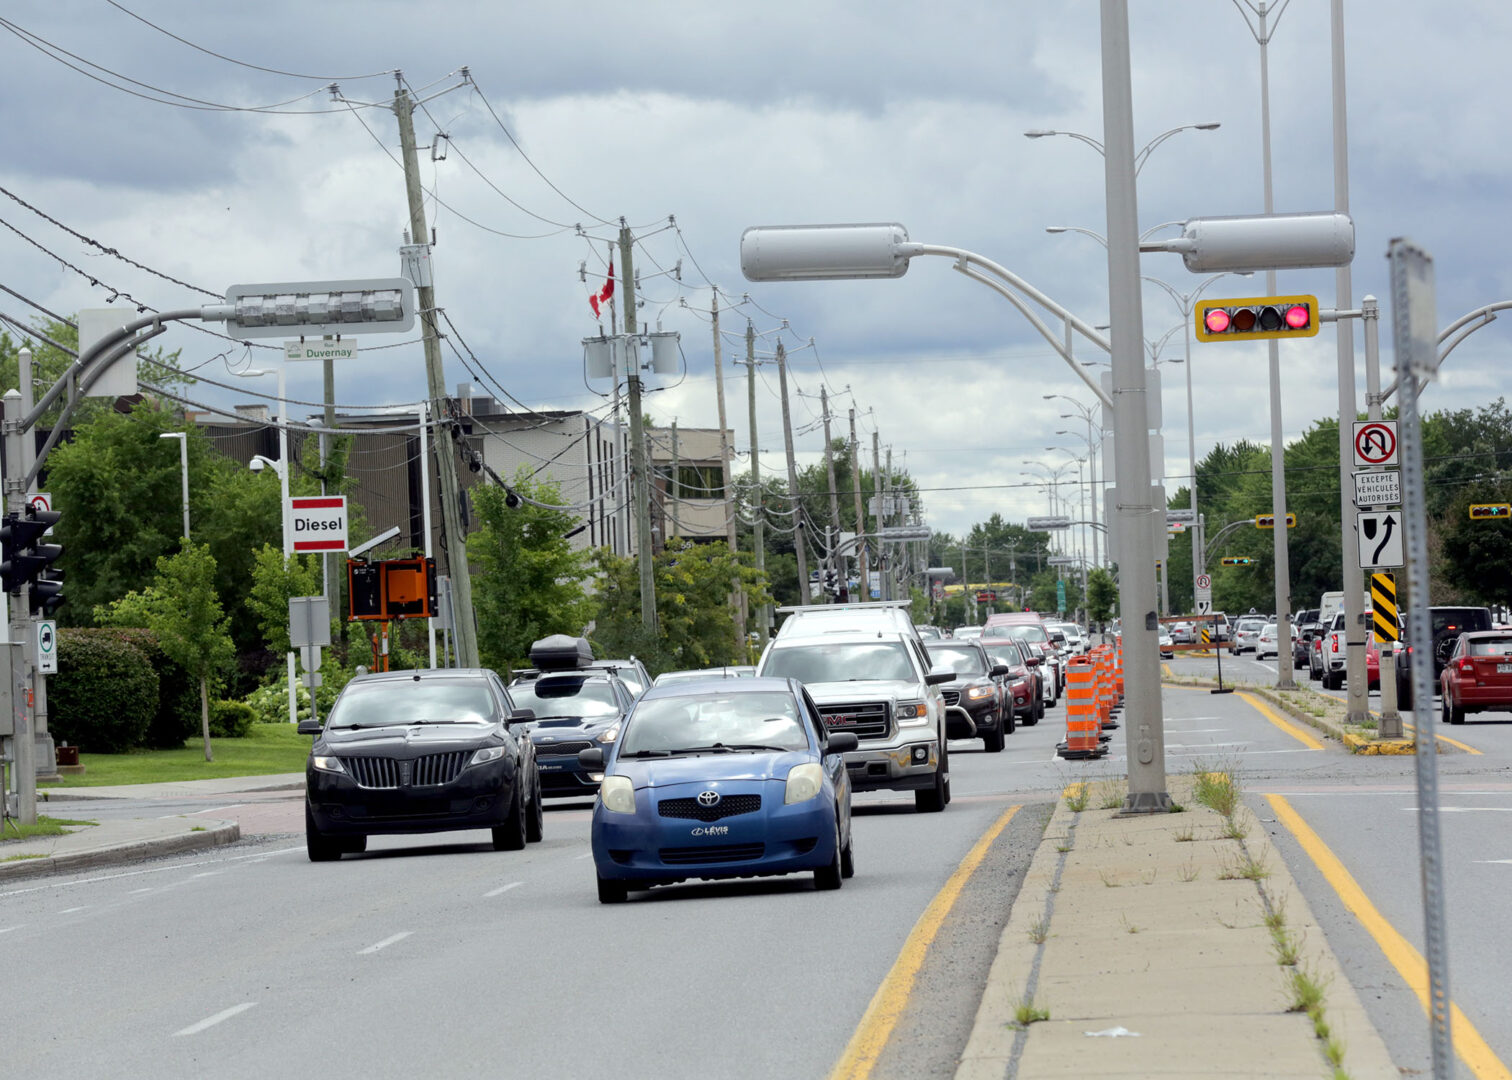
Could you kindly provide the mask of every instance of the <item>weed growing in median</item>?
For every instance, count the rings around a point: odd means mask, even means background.
[[[1025,998],[1019,1002],[1015,1010],[1015,1022],[1018,1027],[1025,1028],[1035,1022],[1046,1021],[1051,1017],[1048,1009],[1035,1005],[1033,998]]]
[[[1199,875],[1199,871],[1194,861],[1189,859],[1183,864],[1178,873],[1181,881],[1189,883],[1197,879]]]
[[[6,831],[0,839],[11,840],[40,836],[56,836],[66,834],[71,827],[97,825],[96,821],[56,818],[39,815],[35,824],[21,824],[12,819],[6,819],[5,826]]]
[[[1238,807],[1239,791],[1230,771],[1217,769],[1199,763],[1194,776],[1195,780],[1194,797],[1198,802],[1225,817],[1232,817]]]
[[[1126,780],[1110,779],[1099,782],[1100,808],[1107,810],[1116,810],[1122,808],[1125,798],[1126,790]]]
[[[1175,842],[1193,842],[1196,838],[1195,826],[1188,825],[1177,831],[1173,835]]]
[[[1221,834],[1223,838],[1241,841],[1248,837],[1248,828],[1237,820],[1237,816],[1229,816],[1225,819],[1225,826]]]
[[[1100,877],[1105,887],[1112,888],[1120,887],[1121,883],[1116,880],[1112,875],[1105,871],[1099,871]]]
[[[1032,943],[1037,944],[1042,944],[1047,940],[1048,934],[1048,921],[1042,916],[1032,923],[1028,931],[1028,935]]]
[[[1269,876],[1269,871],[1263,859],[1258,861],[1246,853],[1242,859],[1233,860],[1225,859],[1219,875],[1219,880],[1241,880],[1259,881]]]
[[[1090,800],[1090,786],[1084,782],[1079,782],[1068,786],[1065,790],[1066,805],[1068,809],[1074,813],[1079,813],[1085,810]]]
[[[1140,931],[1140,927],[1130,922],[1126,915],[1120,917],[1125,930],[1129,934],[1135,934]]]

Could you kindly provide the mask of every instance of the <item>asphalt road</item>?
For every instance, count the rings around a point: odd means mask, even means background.
[[[910,796],[879,792],[856,798],[857,876],[836,893],[815,893],[807,877],[664,889],[612,908],[595,901],[586,803],[551,804],[544,842],[521,853],[492,852],[486,832],[372,840],[369,854],[315,866],[303,854],[300,792],[258,793],[233,802],[61,803],[52,812],[94,817],[148,812],[238,819],[249,840],[199,857],[158,860],[64,879],[28,882],[0,893],[0,970],[26,973],[6,1018],[3,1063],[15,1075],[220,1077],[405,1075],[575,1077],[606,1070],[625,1077],[824,1077],[838,1059],[918,921],[980,838],[1014,806],[1019,808],[952,903],[871,1077],[947,1077],[965,1040],[995,946],[1055,793],[1074,779],[1094,782],[1093,806],[1122,799],[1122,731],[1100,762],[1062,762],[1053,752],[1064,733],[1063,707],[1034,727],[1020,728],[1000,755],[983,754],[978,743],[952,742],[954,801],[944,814],[916,815]],[[1428,1068],[1428,1022],[1386,946],[1370,933],[1266,795],[1282,797],[1407,943],[1422,949],[1413,758],[1354,757],[1234,695],[1171,687],[1165,690],[1167,771],[1230,768],[1268,829],[1400,1067]],[[1512,1031],[1503,988],[1512,957],[1512,917],[1498,901],[1512,869],[1512,757],[1502,748],[1512,716],[1458,726],[1454,735],[1483,752],[1440,755],[1453,997],[1501,1061],[1512,1060]],[[1225,658],[1225,677],[1273,680],[1275,666]],[[1182,658],[1171,667],[1194,672],[1213,662]]]

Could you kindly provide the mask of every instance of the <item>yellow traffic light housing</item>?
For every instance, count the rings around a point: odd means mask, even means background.
[[[1270,514],[1255,515],[1255,525],[1257,529],[1274,529],[1275,525],[1274,515]],[[1287,528],[1295,528],[1297,523],[1296,513],[1289,512],[1285,515]]]
[[[1196,337],[1202,342],[1317,336],[1320,328],[1319,309],[1316,297],[1311,295],[1204,300],[1198,303],[1194,311]]]
[[[1224,557],[1220,560],[1222,565],[1249,565],[1253,563],[1254,559],[1250,557]]]
[[[1474,520],[1501,519],[1512,518],[1512,503],[1505,503],[1477,504],[1470,504],[1469,509],[1469,519]]]

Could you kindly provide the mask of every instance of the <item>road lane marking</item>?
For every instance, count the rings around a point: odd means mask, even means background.
[[[1267,794],[1267,798],[1281,823],[1285,825],[1345,905],[1375,940],[1385,956],[1417,997],[1427,1016],[1429,1011],[1429,991],[1426,963],[1416,948],[1382,915],[1341,862],[1283,796]],[[1459,1007],[1451,1002],[1451,1028],[1456,1051],[1478,1080],[1512,1080],[1512,1072],[1500,1060]]]
[[[194,862],[147,868],[87,878],[68,879],[25,888],[0,892],[0,898],[25,894],[51,888],[96,883],[147,874],[207,865],[216,860],[205,859]],[[264,859],[275,855],[306,851],[305,845],[275,851],[236,856],[226,856],[221,861],[231,862],[252,859]]]
[[[1465,752],[1476,755],[1482,755],[1482,751],[1442,734],[1435,733],[1436,738]],[[1411,732],[1416,742],[1416,726],[1403,722],[1404,731]],[[1378,716],[1379,714],[1372,714]]]
[[[1475,864],[1493,864],[1512,865],[1512,859],[1501,859],[1497,860],[1475,860]]]
[[[207,1018],[173,1033],[173,1037],[178,1037],[194,1035],[250,1009],[256,1006],[257,1002],[245,1002],[224,1010]]]
[[[244,802],[240,804],[231,804],[224,806],[192,812],[191,816],[201,814],[217,813],[222,811],[247,805]]]
[[[86,906],[76,906],[60,910],[57,914],[68,914],[80,911],[85,910]]]
[[[505,885],[490,891],[484,894],[484,898],[490,898],[495,897],[522,885],[524,883],[516,881]]]
[[[143,888],[132,890],[126,895],[137,895],[154,891],[151,887],[143,887]]]
[[[381,941],[359,951],[357,955],[373,954],[410,936],[414,932],[404,931],[391,936]]]
[[[1324,749],[1322,742],[1314,736],[1283,718],[1260,699],[1252,695],[1241,691],[1236,694],[1259,712],[1276,727],[1301,742],[1310,749],[1320,751]]]
[[[971,876],[985,858],[990,847],[1021,807],[1016,805],[1006,809],[970,850],[915,924],[897,959],[872,998],[856,1030],[830,1075],[828,1080],[862,1080],[869,1076],[907,1004],[928,950]]]
[[[19,925],[2,928],[0,928],[0,934],[8,933],[21,928],[25,924],[17,924]]]

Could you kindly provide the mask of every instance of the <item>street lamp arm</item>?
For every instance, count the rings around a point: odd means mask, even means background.
[[[938,245],[900,245],[900,252],[909,255],[939,255],[954,258],[957,271],[992,288],[1011,302],[1051,344],[1071,368],[1109,409],[1113,409],[1113,402],[1087,370],[1074,359],[1060,339],[1040,319],[1027,309],[1020,297],[1010,290],[1017,290],[1063,320],[1104,351],[1111,351],[1110,342],[1090,325],[1017,275],[990,259],[964,249]]]
[[[1192,129],[1211,130],[1216,129],[1220,124],[1214,123],[1180,125],[1158,135],[1147,143],[1134,157],[1136,178],[1143,166],[1155,148],[1174,135],[1183,131]]]
[[[1449,353],[1471,334],[1485,327],[1496,319],[1496,312],[1512,308],[1512,299],[1485,305],[1470,312],[1446,326],[1438,335],[1437,342],[1441,346],[1435,365],[1435,370],[1442,365]],[[1394,378],[1390,385],[1380,393],[1383,404],[1399,387],[1400,379]],[[1419,392],[1424,387],[1420,383]]]
[[[1229,532],[1242,526],[1253,524],[1253,519],[1241,519],[1241,520],[1227,524],[1214,535],[1208,543],[1205,549],[1205,557],[1210,558],[1220,539]]]

